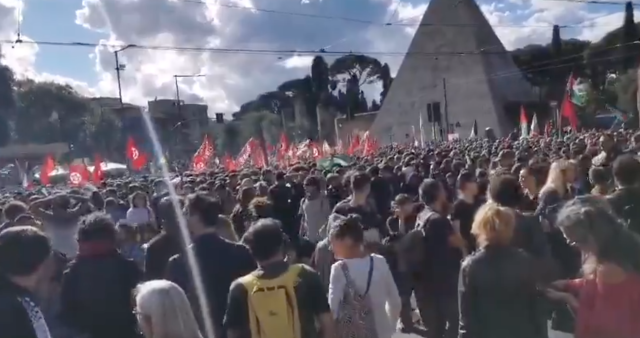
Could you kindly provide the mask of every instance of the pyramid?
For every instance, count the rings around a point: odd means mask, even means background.
[[[430,125],[427,121],[427,103],[441,102],[442,124],[444,129],[447,124],[457,126],[452,132],[464,137],[469,134],[476,119],[480,131],[491,126],[498,137],[505,136],[515,127],[506,116],[504,105],[508,102],[521,102],[532,101],[535,97],[532,89],[497,36],[477,4],[474,0],[431,0],[411,43],[394,81],[370,130],[380,142],[404,142],[408,134],[412,138],[412,125],[419,136],[419,116],[422,111],[427,138],[431,139],[432,135]]]

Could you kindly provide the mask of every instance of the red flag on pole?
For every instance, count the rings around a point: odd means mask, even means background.
[[[46,185],[50,184],[50,181],[49,174],[55,170],[55,162],[52,157],[53,156],[48,155],[45,159],[40,171],[40,181],[42,185]]]
[[[131,163],[134,170],[139,170],[144,167],[147,163],[147,159],[145,154],[140,151],[136,145],[132,137],[129,137],[127,144],[127,152],[126,154]]]
[[[359,149],[361,145],[360,138],[361,137],[357,134],[352,138],[351,142],[347,151],[347,154],[351,156],[355,155],[355,154]]]
[[[93,182],[96,184],[100,184],[103,180],[104,177],[102,169],[102,159],[100,155],[96,154],[94,157],[94,162],[93,177]]]
[[[200,171],[204,170],[207,166],[207,164],[213,156],[214,152],[213,144],[210,140],[208,135],[205,135],[203,141],[198,149],[192,158],[192,170],[196,171]]]
[[[84,164],[75,164],[69,166],[69,181],[70,185],[75,186],[82,186],[88,183],[90,178],[89,172],[87,168]]]

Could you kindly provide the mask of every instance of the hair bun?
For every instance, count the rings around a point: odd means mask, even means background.
[[[354,222],[358,222],[358,224],[361,220],[361,217],[357,214],[349,214],[346,219],[345,221]]]

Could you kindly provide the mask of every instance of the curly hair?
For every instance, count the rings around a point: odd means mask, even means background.
[[[265,197],[259,197],[253,199],[249,204],[249,211],[253,219],[257,221],[258,220],[266,218],[272,218],[274,213],[273,210],[273,204]]]

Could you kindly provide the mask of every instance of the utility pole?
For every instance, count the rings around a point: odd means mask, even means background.
[[[202,74],[190,74],[188,75],[173,75],[175,83],[176,95],[176,104],[178,116],[181,116],[181,103],[180,96],[178,79],[181,78],[190,78],[203,77],[206,75]],[[180,126],[182,122],[186,122],[189,120],[185,120],[181,121]],[[179,134],[179,135],[183,135],[182,130]]]
[[[129,48],[135,47],[137,46],[133,44],[129,44],[115,51],[114,52],[116,67],[115,69],[116,71],[118,87],[118,91],[120,107],[122,108],[124,106],[123,103],[122,95],[121,80],[120,72],[125,70],[125,65],[123,64],[121,65],[119,61],[119,57],[118,53],[123,51]]]
[[[443,88],[443,96],[444,102],[443,100],[444,105],[443,109],[444,115],[445,125],[446,137],[445,141],[448,140],[449,135],[450,131],[449,125],[449,121],[448,104],[447,95],[446,78],[442,78]]]
[[[181,110],[180,97],[178,81],[178,75],[174,75],[175,84],[176,94],[176,102],[177,112],[179,116],[181,112]]]
[[[179,114],[181,111],[181,105],[179,88],[178,79],[181,78],[192,78],[203,77],[207,75],[201,74],[193,74],[189,75],[173,75],[175,83],[176,95],[176,100],[177,110]]]

